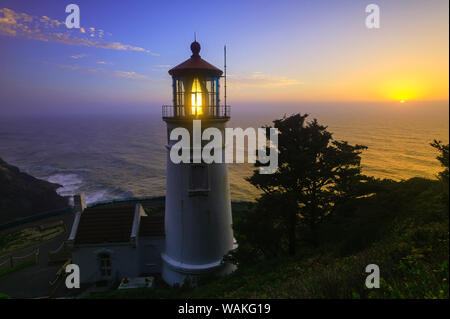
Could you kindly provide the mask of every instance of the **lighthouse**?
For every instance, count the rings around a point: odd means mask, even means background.
[[[195,284],[200,277],[227,274],[233,270],[233,266],[223,262],[223,256],[233,249],[234,242],[233,237],[230,193],[227,167],[224,158],[219,162],[205,163],[201,157],[201,149],[205,141],[195,142],[195,135],[202,135],[207,128],[216,128],[225,136],[224,132],[227,122],[230,118],[230,107],[225,105],[220,105],[219,92],[219,81],[223,72],[200,57],[200,44],[195,40],[191,45],[192,56],[187,60],[168,71],[172,79],[173,105],[163,105],[162,110],[162,117],[167,126],[167,168],[165,208],[165,249],[162,253],[162,277],[169,285],[183,284],[187,278]],[[177,141],[170,139],[171,133],[175,128],[184,128],[190,133],[190,145],[186,151],[190,153],[189,162],[176,163],[171,159],[170,150]],[[196,132],[194,123],[201,123],[201,132]],[[226,143],[222,140],[223,148]]]

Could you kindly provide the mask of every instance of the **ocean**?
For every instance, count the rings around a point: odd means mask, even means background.
[[[9,163],[36,177],[60,184],[59,194],[67,196],[85,192],[88,203],[104,200],[138,196],[160,196],[165,194],[166,128],[157,109],[152,112],[137,114],[80,114],[62,115],[4,116],[0,118],[0,157]],[[441,169],[436,159],[436,153],[429,143],[436,139],[449,143],[448,102],[420,103],[404,105],[394,102],[389,104],[357,104],[353,105],[333,104],[301,104],[278,107],[252,105],[247,107],[232,107],[232,117],[228,127],[259,127],[281,117],[298,112],[310,114],[310,118],[316,118],[332,132],[334,138],[368,146],[362,157],[363,173],[376,177],[400,180],[416,176],[434,178]],[[252,201],[259,192],[243,178],[252,174],[253,168],[251,164],[229,164],[229,176],[232,201]]]

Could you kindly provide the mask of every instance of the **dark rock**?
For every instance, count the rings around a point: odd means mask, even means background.
[[[22,172],[16,167],[8,164],[0,158],[0,224],[8,222],[17,219],[34,215],[45,212],[64,208],[68,207],[68,202],[67,198],[61,196],[56,193],[56,189],[62,186],[60,185],[41,180]]]

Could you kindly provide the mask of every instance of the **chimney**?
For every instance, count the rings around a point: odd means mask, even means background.
[[[74,197],[74,206],[75,212],[83,212],[86,207],[87,207],[84,193],[80,193],[82,194],[76,195]]]
[[[78,227],[82,212],[87,208],[86,203],[85,197],[84,193],[82,193],[78,195],[74,195],[73,199],[74,201],[75,216],[73,222],[72,227],[67,243],[70,248],[73,248],[75,239],[77,233]]]

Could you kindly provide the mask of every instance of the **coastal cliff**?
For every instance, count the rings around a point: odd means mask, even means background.
[[[68,206],[68,199],[61,196],[56,193],[56,189],[62,186],[42,180],[22,172],[18,168],[7,163],[0,158],[0,224],[13,220],[38,214],[44,212],[64,208]]]

